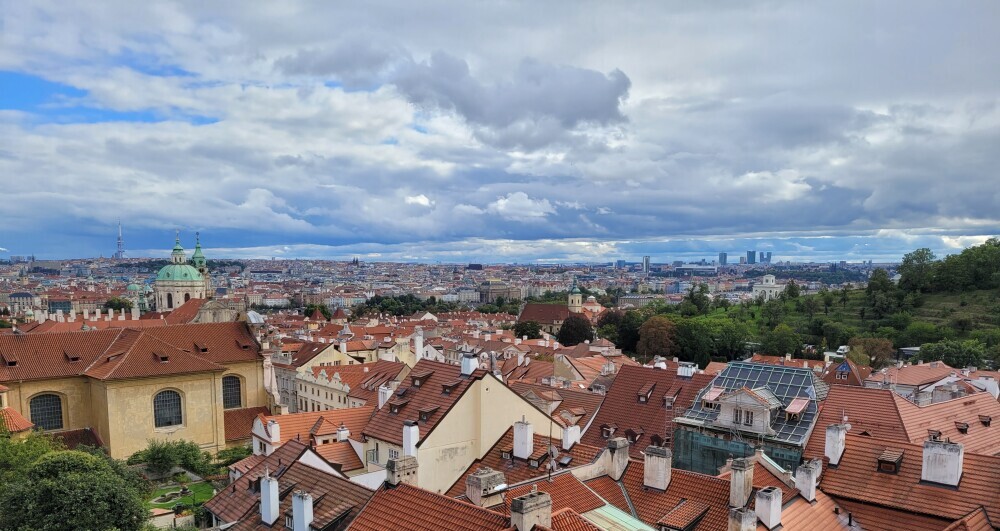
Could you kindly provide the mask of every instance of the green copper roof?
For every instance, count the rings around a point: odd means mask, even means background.
[[[127,291],[137,291],[135,292],[141,291],[141,289],[137,284],[133,283],[127,286]]]
[[[199,281],[203,281],[203,277],[199,271],[190,265],[184,264],[170,264],[161,268],[155,280],[174,281],[183,281],[188,280]]]

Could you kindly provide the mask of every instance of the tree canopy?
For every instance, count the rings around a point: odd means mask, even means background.
[[[513,330],[515,337],[521,338],[525,337],[528,339],[537,339],[541,338],[541,327],[539,323],[535,321],[524,321],[515,324]]]
[[[568,346],[576,345],[585,341],[593,339],[594,332],[590,321],[583,317],[576,315],[571,315],[563,321],[556,339],[562,344]]]

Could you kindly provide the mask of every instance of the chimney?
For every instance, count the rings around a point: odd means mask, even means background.
[[[337,441],[342,442],[347,441],[350,435],[350,431],[342,422],[337,431]]]
[[[514,340],[514,345],[520,345],[522,341],[522,338],[518,337],[515,337]]]
[[[801,495],[806,501],[813,502],[816,498],[816,490],[819,473],[822,467],[820,460],[813,460],[802,464],[795,470],[794,479],[795,488],[799,490]]]
[[[607,447],[611,454],[611,460],[609,470],[609,474],[613,480],[618,481],[622,478],[629,461],[629,442],[623,437],[616,437],[608,440]]]
[[[266,469],[265,474],[260,481],[261,496],[260,503],[260,510],[261,518],[264,524],[270,526],[276,522],[280,511],[279,488],[278,480],[270,476]]]
[[[114,316],[115,312],[113,308],[108,308],[108,310],[106,320],[110,321],[114,319]]]
[[[507,487],[504,472],[496,471],[488,467],[483,467],[478,470],[466,478],[466,488],[465,493],[467,498],[475,505],[488,508],[499,504],[503,502],[503,495]]]
[[[562,433],[562,446],[563,450],[569,451],[573,446],[581,440],[581,429],[579,425],[563,426]]]
[[[644,453],[644,479],[643,483],[645,487],[656,489],[660,491],[665,491],[670,484],[672,467],[672,452],[669,448],[651,445],[647,447]]]
[[[61,323],[66,321],[62,310],[61,309],[56,311],[56,321]]]
[[[132,307],[131,312],[131,316],[132,320],[139,320],[140,318],[140,311],[137,305]]]
[[[522,366],[525,358],[525,353],[520,351],[517,354],[517,366]]]
[[[924,441],[923,447],[923,460],[921,474],[921,481],[930,482],[948,486],[957,487],[961,479],[964,459],[964,446],[959,443],[953,443],[946,439],[942,440],[935,438]]]
[[[403,428],[403,456],[416,456],[416,446],[419,439],[419,428],[417,422],[410,420],[405,420]]]
[[[791,361],[792,359],[792,358],[791,354],[786,353],[784,358],[786,362],[787,361]]]
[[[281,439],[280,434],[280,425],[273,419],[267,421],[267,431],[270,435],[270,442],[272,445],[276,445],[280,444]]]
[[[308,493],[297,489],[293,494],[292,505],[292,513],[293,531],[310,531],[313,520],[313,497]]]
[[[414,347],[415,353],[418,358],[422,357],[424,348],[424,339],[423,330],[421,326],[415,327],[414,340]]]
[[[531,531],[536,526],[551,527],[552,500],[550,495],[545,492],[534,491],[528,494],[515,498],[511,502],[511,525],[518,531]]]
[[[391,387],[386,384],[384,384],[378,387],[378,409],[382,409],[385,404],[391,397],[393,391]]]
[[[729,508],[728,531],[755,531],[757,527],[757,517],[753,510],[742,508]]]
[[[83,314],[83,320],[86,321],[89,319],[89,309],[86,309],[86,308],[82,310]]]
[[[782,501],[782,490],[777,487],[767,487],[757,491],[756,495],[754,511],[762,524],[770,531],[781,525]]]
[[[754,464],[750,459],[744,458],[734,459],[731,465],[730,490],[730,496],[729,505],[733,508],[743,508],[747,506],[753,486],[753,472]]]
[[[343,340],[342,339],[339,343],[339,351],[344,354],[348,354],[347,346],[347,342]]]
[[[120,321],[122,321],[126,320],[125,309],[121,309],[119,315],[117,319]]]
[[[528,459],[532,454],[534,450],[533,445],[533,428],[531,424],[525,420],[522,415],[522,420],[514,422],[513,445],[513,453],[514,457],[522,459]]]
[[[389,459],[386,464],[387,479],[386,480],[388,486],[393,487],[397,486],[401,483],[405,483],[413,486],[417,486],[417,478],[418,464],[416,458],[412,456],[404,456],[398,459]]]
[[[492,334],[486,333],[488,334],[484,334],[484,340],[488,342],[492,340]]]
[[[835,424],[827,427],[826,431],[825,448],[825,455],[829,460],[830,465],[836,467],[839,462],[845,449],[846,434],[849,428],[848,424]]]
[[[474,354],[470,353],[465,353],[462,358],[461,365],[461,372],[462,376],[468,377],[474,372],[478,365],[477,359]]]
[[[690,378],[692,377],[695,371],[696,366],[694,363],[686,362],[678,362],[678,370],[677,374],[679,377]]]

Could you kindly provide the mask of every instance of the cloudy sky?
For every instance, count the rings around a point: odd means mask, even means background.
[[[905,1],[619,2],[328,2],[75,2],[0,0],[0,253],[56,257],[111,255],[119,216],[131,256],[166,255],[176,228],[189,248],[198,230],[210,256],[314,257],[467,262],[635,260],[648,253],[656,261],[771,250],[777,259],[826,260],[894,259],[922,245],[947,254],[1000,231],[1000,3],[991,0],[950,3]]]

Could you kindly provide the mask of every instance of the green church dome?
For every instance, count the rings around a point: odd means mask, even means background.
[[[159,281],[204,281],[203,277],[199,271],[190,265],[184,264],[170,264],[161,268],[156,278]]]
[[[141,291],[141,289],[137,284],[133,283],[132,283],[127,286],[127,291],[132,292],[137,292]]]

